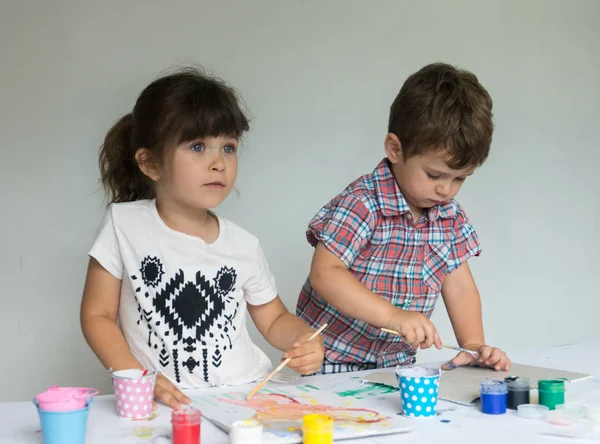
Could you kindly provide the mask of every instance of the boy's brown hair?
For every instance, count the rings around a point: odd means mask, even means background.
[[[454,169],[461,169],[471,166],[481,166],[489,154],[493,130],[492,99],[473,73],[442,63],[434,63],[426,66],[407,78],[391,107],[388,128],[388,132],[396,135],[402,144],[402,150],[405,160],[433,148],[445,150],[449,153],[449,166]]]

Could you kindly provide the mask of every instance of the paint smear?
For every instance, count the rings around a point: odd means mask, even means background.
[[[359,399],[392,393],[396,392],[400,389],[382,384],[368,384],[363,388],[359,389],[340,392],[336,392],[337,395],[341,397],[353,397]]]
[[[264,422],[283,421],[287,422],[294,421],[299,421],[306,415],[315,413],[328,415],[338,424],[352,424],[356,425],[365,424],[381,423],[389,418],[373,410],[361,408],[337,407],[328,406],[320,404],[312,400],[308,400],[309,404],[302,403],[288,396],[279,394],[256,394],[248,401],[244,399],[240,400],[233,400],[229,398],[220,398],[219,401],[236,405],[250,408],[256,411],[255,419]]]

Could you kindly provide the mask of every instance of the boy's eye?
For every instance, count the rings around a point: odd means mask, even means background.
[[[204,145],[201,143],[195,143],[189,148],[193,151],[200,152],[204,150]]]
[[[232,145],[228,145],[223,148],[224,152],[228,154],[232,154],[236,152],[236,147]]]
[[[466,179],[466,177],[457,177],[456,180],[460,182],[464,182]]]
[[[440,178],[442,176],[438,175],[434,175],[430,173],[427,172],[427,175],[430,179],[435,180]]]

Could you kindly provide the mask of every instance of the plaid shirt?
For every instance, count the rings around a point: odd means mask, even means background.
[[[310,244],[314,246],[320,241],[347,266],[349,271],[367,288],[398,307],[431,316],[445,277],[473,255],[479,255],[481,250],[477,236],[460,205],[455,200],[427,209],[415,225],[407,204],[391,172],[388,161],[384,158],[371,174],[360,177],[320,210],[310,223],[306,234]],[[330,324],[323,334],[326,358],[330,363],[349,364],[365,364],[370,367],[387,367],[414,363],[417,349],[402,342],[400,337],[384,333],[378,328],[359,320],[347,316],[319,297],[307,279],[300,294],[296,311],[298,316],[315,328],[325,323]],[[323,373],[329,369],[324,364]]]

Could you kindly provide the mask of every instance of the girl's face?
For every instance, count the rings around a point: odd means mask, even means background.
[[[194,210],[212,209],[218,206],[229,194],[234,186],[237,175],[237,167],[238,161],[237,154],[239,141],[233,137],[223,136],[208,137],[183,143],[177,146],[167,158],[156,189],[157,195],[176,201],[179,205]]]

